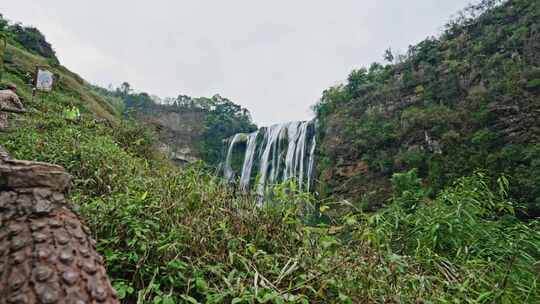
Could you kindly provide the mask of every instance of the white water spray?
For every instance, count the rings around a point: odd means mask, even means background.
[[[243,191],[248,191],[249,187],[251,175],[255,153],[258,134],[259,136],[259,131],[255,131],[249,135],[247,145],[246,152],[242,169],[239,188]]]
[[[231,180],[234,176],[234,170],[233,170],[231,165],[232,155],[233,150],[235,145],[242,136],[243,134],[239,133],[239,134],[234,135],[229,146],[226,158],[224,169],[224,173],[225,177],[227,180]]]
[[[299,190],[305,189],[309,191],[313,180],[315,151],[316,147],[315,130],[315,123],[308,121],[303,122],[292,122],[281,124],[276,124],[247,135],[247,142],[244,157],[244,161],[240,173],[239,188],[243,191],[249,191],[251,181],[258,177],[256,192],[262,197],[268,185],[288,180],[292,180],[298,184]],[[231,140],[227,152],[224,169],[225,177],[230,180],[237,174],[231,165],[232,154],[236,153],[234,148],[239,142],[241,137],[238,133]]]

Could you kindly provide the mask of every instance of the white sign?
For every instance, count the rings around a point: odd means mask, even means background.
[[[37,71],[36,84],[36,88],[37,90],[46,91],[51,91],[52,89],[54,77],[53,79],[53,73],[47,70],[38,69]]]

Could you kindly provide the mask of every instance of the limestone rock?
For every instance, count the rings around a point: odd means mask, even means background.
[[[139,113],[138,118],[145,123],[152,127],[158,135],[159,144],[158,149],[166,155],[172,160],[179,164],[192,163],[200,160],[198,148],[198,142],[200,142],[204,129],[205,114],[201,111],[191,111],[181,112],[167,111],[163,110],[155,113]]]

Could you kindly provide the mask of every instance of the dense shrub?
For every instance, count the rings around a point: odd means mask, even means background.
[[[13,34],[16,41],[20,43],[23,47],[36,53],[46,58],[51,59],[52,62],[58,64],[59,62],[55,52],[50,43],[46,39],[44,35],[36,28],[32,27],[26,27],[19,24],[14,24],[16,25],[9,26],[8,30]]]

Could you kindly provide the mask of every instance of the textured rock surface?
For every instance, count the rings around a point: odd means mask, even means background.
[[[102,260],[95,250],[95,241],[89,237],[88,230],[81,222],[78,216],[69,208],[65,193],[69,187],[70,177],[61,167],[42,163],[12,160],[6,159],[7,155],[0,156],[0,304],[13,303],[118,303],[116,294],[109,281]]]
[[[160,144],[158,148],[167,155],[174,161],[180,164],[187,163],[192,163],[200,159],[197,146],[204,131],[204,112],[195,110],[183,112],[161,111],[155,113],[138,115],[139,119],[153,126],[159,137]]]
[[[4,160],[0,165],[0,187],[9,189],[20,188],[47,188],[52,190],[61,192],[67,190],[70,181],[70,177],[62,167],[44,163],[15,160]]]
[[[8,116],[7,112],[21,113],[25,111],[23,106],[17,94],[10,90],[0,90],[0,130],[8,128]]]

